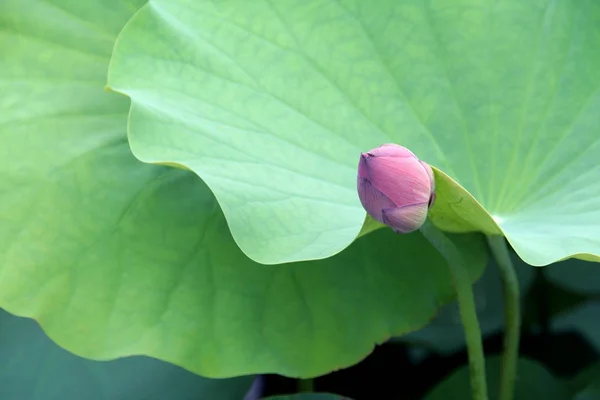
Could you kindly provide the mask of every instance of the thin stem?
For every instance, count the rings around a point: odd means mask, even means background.
[[[300,393],[313,392],[314,390],[314,383],[313,379],[299,379],[298,382],[298,390]]]
[[[477,316],[471,280],[465,265],[464,258],[453,242],[428,219],[420,229],[422,233],[431,243],[447,260],[458,301],[461,318],[466,340],[469,363],[470,377],[473,400],[488,400],[485,367],[485,360],[482,342],[482,338]]]
[[[504,350],[500,385],[499,400],[513,400],[519,348],[520,332],[520,291],[517,276],[509,254],[506,242],[503,236],[494,235],[486,237],[492,253],[499,268],[503,286],[504,298],[505,324]]]

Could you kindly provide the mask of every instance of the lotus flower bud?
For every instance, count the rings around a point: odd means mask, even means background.
[[[429,165],[421,161],[409,150],[396,144],[386,144],[362,154],[359,160],[357,185],[360,201],[369,215],[378,221],[391,227],[398,233],[408,233],[419,229],[425,222],[429,208],[433,205],[435,197],[435,184],[433,172]]]

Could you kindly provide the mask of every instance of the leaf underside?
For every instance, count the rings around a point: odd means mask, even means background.
[[[141,163],[130,153],[126,133],[129,100],[104,90],[110,55],[118,32],[144,1],[5,0],[0,3],[0,150],[0,306],[13,314],[35,318],[55,342],[78,355],[101,360],[141,354],[165,360],[211,378],[273,372],[291,376],[314,376],[356,363],[371,351],[375,343],[425,325],[443,304],[451,300],[453,292],[445,263],[418,232],[401,238],[388,230],[380,230],[364,237],[336,257],[316,262],[298,262],[275,267],[260,265],[246,257],[236,245],[216,199],[206,185],[193,172]],[[480,276],[487,257],[484,242],[478,234],[454,237],[461,249],[467,253],[471,278]],[[278,226],[281,221],[264,219],[263,224]]]

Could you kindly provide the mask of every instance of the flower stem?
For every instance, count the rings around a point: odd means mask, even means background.
[[[301,393],[313,392],[314,390],[314,383],[313,379],[299,379],[298,382],[298,392]]]
[[[463,256],[451,240],[428,219],[420,229],[421,232],[431,243],[447,260],[458,301],[461,318],[466,340],[469,363],[470,377],[473,400],[488,400],[485,367],[485,360],[479,323],[477,317],[471,280],[465,265]]]
[[[503,286],[504,298],[505,320],[505,327],[504,348],[500,386],[499,400],[512,400],[514,395],[514,390],[517,367],[520,333],[520,305],[519,301],[520,297],[518,281],[515,270],[510,258],[506,242],[503,236],[494,235],[487,237],[489,246],[499,268]]]

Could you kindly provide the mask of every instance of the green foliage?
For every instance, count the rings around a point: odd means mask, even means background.
[[[516,386],[515,395],[515,400],[529,400],[533,399],[556,400],[595,400],[600,399],[600,365],[595,365],[587,369],[577,376],[570,379],[562,379],[554,376],[539,363],[522,357],[519,361],[519,375]],[[459,369],[444,380],[426,396],[424,400],[463,400],[469,398],[470,389],[468,379],[468,369],[464,367]],[[497,387],[501,369],[501,360],[498,356],[489,359],[487,363],[488,373],[488,381],[490,385],[490,400],[496,400]]]
[[[550,281],[557,285],[574,292],[591,295],[595,294],[600,295],[600,269],[597,264],[578,260],[567,260],[550,265],[544,270],[545,274]]]
[[[582,372],[572,380],[571,385],[572,391],[576,394],[573,400],[600,400],[600,364],[595,364]]]
[[[555,400],[572,400],[572,394],[567,382],[556,378],[540,364],[534,361],[522,358],[518,365],[519,377],[516,382],[515,395],[515,400],[530,400],[534,399]],[[468,368],[463,367],[444,380],[427,396],[424,400],[461,400],[468,399],[470,395]],[[491,400],[497,400],[498,387],[501,368],[501,359],[497,357],[488,360],[487,365],[488,380]]]
[[[394,340],[410,343],[419,346],[444,354],[451,354],[464,347],[465,343],[463,328],[461,323],[458,305],[455,301],[441,309],[440,313],[424,328],[408,334]],[[488,336],[502,330],[504,325],[504,309],[501,280],[498,270],[498,266],[491,260],[481,278],[474,284],[473,289],[478,317],[483,336]],[[513,253],[512,257],[519,280],[521,292],[526,293],[532,283],[534,270],[523,262]]]
[[[553,329],[557,331],[570,331],[574,330],[580,332],[600,353],[600,301],[596,300],[591,300],[575,308],[561,314],[556,317],[553,322]]]
[[[131,354],[143,354],[166,360],[206,376],[219,377],[273,371],[292,376],[313,376],[355,363],[369,353],[376,342],[422,327],[453,294],[444,259],[417,233],[399,242],[391,231],[380,231],[362,239],[339,256],[312,263],[298,263],[277,267],[260,266],[243,255],[233,241],[218,205],[205,185],[190,172],[139,163],[129,152],[126,134],[127,99],[102,90],[112,45],[119,28],[139,4],[116,2],[87,7],[78,2],[57,4],[18,0],[1,3],[0,14],[12,46],[0,46],[8,56],[2,60],[2,71],[9,79],[2,84],[11,96],[3,99],[0,158],[1,255],[0,305],[13,313],[36,318],[54,340],[76,354],[101,360]],[[469,250],[469,263],[473,279],[480,275],[486,259],[484,243],[477,235],[455,238],[464,250]],[[92,44],[85,49],[73,36],[72,28]],[[46,10],[57,18],[48,22]]]
[[[4,400],[104,400],[127,399],[161,400],[170,399],[176,400],[199,399],[240,400],[248,390],[254,378],[250,376],[224,380],[216,380],[206,379],[169,364],[145,357],[132,357],[106,362],[91,361],[76,356],[59,347],[48,339],[40,328],[34,321],[13,316],[0,309],[0,397]]]
[[[600,350],[599,266],[585,261],[559,261],[572,257],[598,262],[600,254],[600,133],[600,37],[600,5],[597,1],[387,0],[277,0],[1,0],[0,13],[0,308],[35,319],[54,342],[78,355],[100,360],[140,354],[158,358],[212,378],[262,373],[310,377],[358,363],[380,342],[422,328],[454,295],[445,261],[419,233],[399,237],[364,215],[356,194],[356,166],[360,152],[389,141],[405,145],[435,169],[438,197],[429,217],[443,230],[469,234],[451,236],[465,256],[472,280],[481,276],[488,254],[481,234],[504,234],[524,263],[547,266],[546,278],[578,299],[551,301],[560,315],[539,316],[529,325],[558,332],[577,331]],[[183,379],[173,386],[217,398],[238,398],[251,378],[239,379],[228,388],[146,359],[134,358],[100,364],[70,356],[30,330],[32,321],[8,322],[9,317],[0,313],[0,358],[4,363],[1,388],[24,400],[97,388],[98,398],[116,398],[136,387],[136,396],[183,397],[177,392],[160,392],[161,379]],[[598,399],[598,379],[587,378],[576,384],[559,380],[539,365],[522,359],[517,398]],[[430,327],[402,338],[449,353],[463,344],[455,307],[450,304]],[[475,288],[484,332],[491,333],[502,327],[498,278],[490,268]],[[430,395],[466,397],[465,372],[458,371]],[[528,287],[533,270],[520,265],[522,291]],[[59,379],[58,370],[82,377],[77,386]],[[45,358],[55,369],[40,365],[23,373],[34,357]],[[497,376],[498,361],[490,360],[490,375]],[[139,386],[142,375],[158,386]],[[302,394],[297,399],[332,395]]]
[[[583,253],[600,255],[600,181],[593,178],[600,170],[597,160],[600,69],[600,52],[587,50],[600,47],[600,3],[593,1],[503,1],[455,0],[449,1],[379,0],[374,3],[351,0],[331,2],[298,0],[268,1],[155,0],[146,5],[123,30],[113,56],[109,78],[110,87],[129,96],[134,101],[130,118],[130,141],[134,154],[144,162],[180,164],[198,173],[213,190],[224,211],[236,242],[252,258],[266,264],[327,257],[348,246],[360,230],[364,216],[355,192],[358,153],[388,141],[410,147],[418,157],[446,172],[473,195],[489,214],[458,225],[486,231],[493,217],[518,253],[528,264],[543,265]],[[452,214],[453,202],[441,202],[436,206]]]

